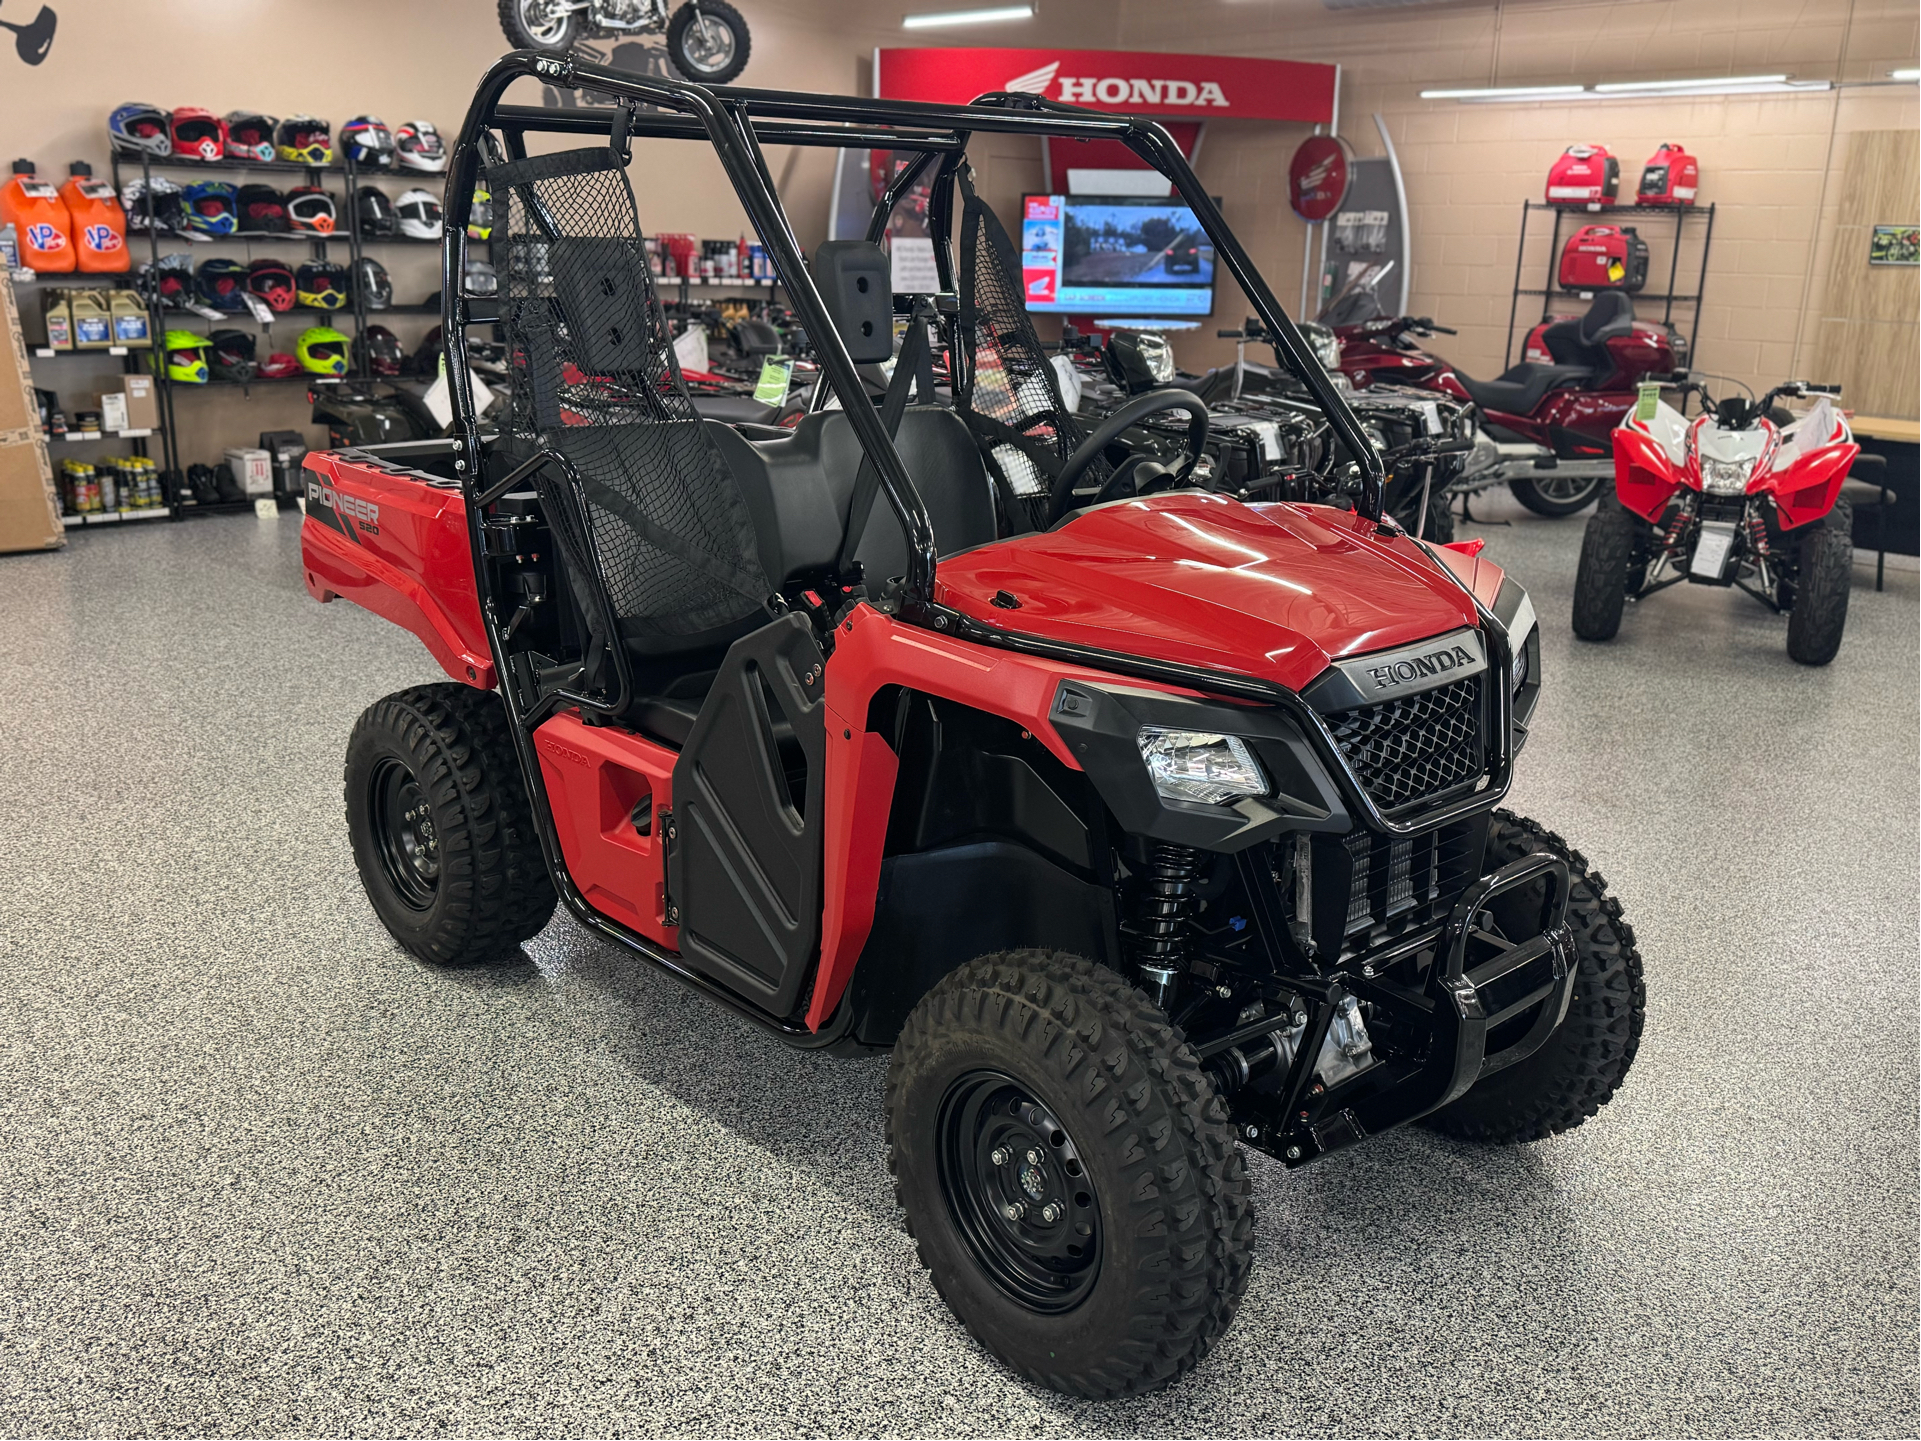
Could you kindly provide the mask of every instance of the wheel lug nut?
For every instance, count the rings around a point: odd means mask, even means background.
[[[1016,1202],[1008,1204],[1002,1208],[1002,1214],[1010,1222],[1018,1221],[1025,1215],[1025,1208],[1022,1204]]]
[[[992,1164],[997,1167],[1005,1165],[1009,1158],[1009,1152],[1004,1148],[996,1148],[991,1153],[989,1158]]]
[[[1050,1202],[1042,1208],[1041,1215],[1043,1220],[1049,1223],[1053,1223],[1059,1219],[1062,1213],[1062,1207],[1057,1203]]]
[[[1040,1165],[1042,1161],[1042,1155],[1037,1149],[1029,1149],[1026,1153],[1026,1159],[1028,1164],[1036,1166]]]

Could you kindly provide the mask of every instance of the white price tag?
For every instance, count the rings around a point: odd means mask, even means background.
[[[257,517],[263,519],[275,519],[278,515],[278,505],[272,498],[259,498],[254,501],[254,509]]]
[[[1731,523],[1704,522],[1701,527],[1701,532],[1690,567],[1690,575],[1718,579],[1721,575],[1735,535],[1735,526]]]

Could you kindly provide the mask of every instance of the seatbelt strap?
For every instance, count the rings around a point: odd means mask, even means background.
[[[918,389],[922,404],[934,403],[934,387],[931,350],[927,336],[927,325],[935,320],[934,310],[923,300],[917,300],[881,407],[880,418],[890,441],[896,438],[911,389]],[[846,532],[836,565],[843,573],[852,564],[875,500],[880,476],[870,457],[863,456],[851,500]]]

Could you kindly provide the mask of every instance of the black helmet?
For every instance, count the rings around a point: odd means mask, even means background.
[[[287,234],[291,228],[284,197],[274,186],[260,183],[251,183],[239,187],[237,198],[238,231],[243,234]]]
[[[352,273],[354,289],[368,310],[386,310],[391,308],[393,301],[393,287],[387,272],[379,261],[369,256],[362,256],[353,264]]]
[[[354,338],[352,352],[357,365],[362,365],[373,374],[385,377],[399,376],[406,359],[406,354],[396,335],[385,326],[371,325]]]
[[[371,185],[362,185],[356,189],[355,214],[361,237],[390,238],[398,234],[398,217],[391,199],[379,188]]]
[[[211,343],[210,368],[214,379],[250,381],[256,377],[258,369],[255,338],[235,328],[212,331],[208,338]]]
[[[195,286],[201,300],[207,305],[224,312],[239,312],[247,309],[243,297],[246,292],[247,270],[239,261],[226,258],[213,258],[201,263],[196,271]]]

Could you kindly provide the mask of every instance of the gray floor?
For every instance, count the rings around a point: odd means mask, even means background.
[[[1843,655],[1825,671],[1789,663],[1781,624],[1741,597],[1681,588],[1632,613],[1616,644],[1575,647],[1566,625],[1579,522],[1539,522],[1500,500],[1489,548],[1531,586],[1545,623],[1549,694],[1513,800],[1585,847],[1629,906],[1646,958],[1651,1011],[1639,1062],[1621,1098],[1582,1130],[1528,1150],[1490,1153],[1402,1132],[1293,1176],[1255,1159],[1259,1260],[1239,1321],[1201,1371],[1165,1394],[1125,1405],[1082,1405],[1014,1382],[957,1328],[916,1265],[892,1204],[879,1146],[882,1063],[800,1058],[557,920],[519,965],[468,975],[433,974],[394,948],[362,899],[342,829],[339,758],[357,712],[382,693],[438,674],[413,638],[349,605],[313,606],[297,583],[295,522],[234,518],[80,536],[66,554],[0,559],[0,815],[0,1429],[7,1433],[996,1433],[1916,1434],[1917,591],[1913,571],[1855,596]]]

